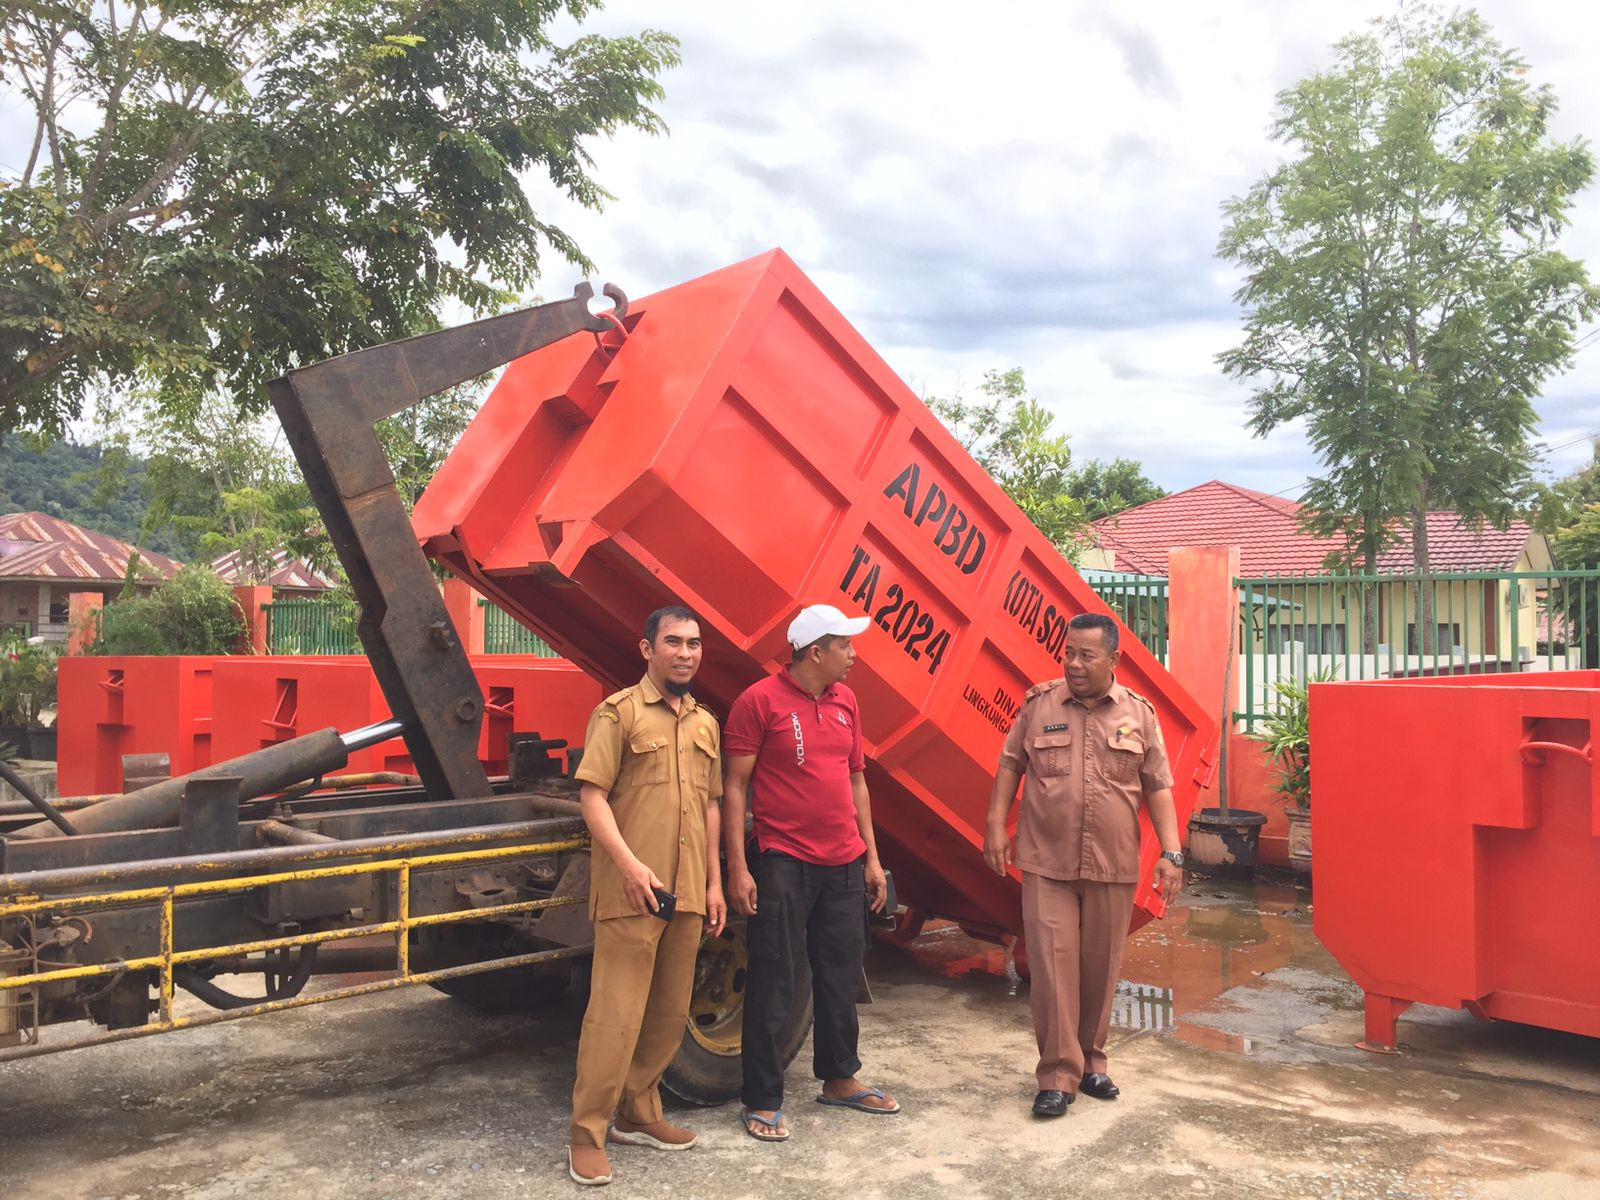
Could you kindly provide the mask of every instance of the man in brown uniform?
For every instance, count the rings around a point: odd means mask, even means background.
[[[688,1150],[697,1138],[665,1120],[657,1085],[684,1037],[701,928],[718,935],[726,920],[718,857],[721,788],[719,724],[688,692],[702,655],[699,623],[690,610],[672,606],[648,617],[640,647],[648,669],[639,684],[606,697],[590,717],[578,778],[583,815],[594,841],[589,907],[595,930],[591,991],[579,1044],[568,1157],[569,1176],[578,1184],[606,1184],[612,1179],[605,1142],[670,1151]],[[662,920],[656,889],[676,897],[676,914]]]
[[[1169,901],[1182,885],[1182,858],[1168,762],[1154,710],[1147,700],[1115,683],[1119,631],[1111,617],[1083,613],[1070,621],[1064,657],[1064,678],[1031,687],[1002,747],[988,811],[985,854],[989,866],[1002,876],[1013,858],[1022,875],[1023,924],[1031,970],[1031,1006],[1040,1055],[1033,1112],[1040,1116],[1062,1116],[1078,1090],[1100,1099],[1113,1100],[1120,1092],[1106,1073],[1105,1043],[1139,867],[1139,804],[1147,805],[1162,851],[1154,881]],[[1005,823],[1021,779],[1022,792],[1014,856]]]

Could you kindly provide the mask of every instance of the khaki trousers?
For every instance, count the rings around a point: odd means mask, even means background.
[[[596,921],[591,990],[579,1043],[570,1138],[572,1146],[603,1146],[608,1126],[616,1114],[637,1125],[663,1118],[658,1082],[678,1050],[685,1031],[703,919],[699,913],[680,913],[668,924],[655,917],[630,915]]]
[[[1036,1071],[1038,1089],[1075,1093],[1084,1074],[1106,1072],[1105,1044],[1109,1030],[1113,998],[1133,905],[1135,885],[1057,880],[1024,871],[1022,893],[1024,934],[1031,973],[1030,999],[1040,1058]]]

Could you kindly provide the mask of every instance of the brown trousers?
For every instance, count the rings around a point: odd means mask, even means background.
[[[676,1053],[684,1036],[703,921],[699,913],[680,913],[668,924],[653,916],[626,916],[596,921],[591,990],[579,1043],[570,1138],[572,1146],[603,1146],[609,1125],[616,1114],[637,1125],[663,1118],[658,1082]]]
[[[1106,1072],[1105,1046],[1109,1030],[1113,998],[1132,910],[1135,885],[1058,880],[1023,871],[1022,880],[1023,925],[1031,974],[1030,999],[1040,1058],[1036,1071],[1038,1089],[1075,1093],[1084,1074]]]

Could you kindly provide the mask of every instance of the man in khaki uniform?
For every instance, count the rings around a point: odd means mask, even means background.
[[[1120,1091],[1106,1073],[1105,1042],[1139,872],[1139,804],[1146,805],[1163,851],[1154,880],[1168,901],[1182,888],[1182,860],[1170,771],[1159,724],[1149,701],[1114,682],[1119,643],[1116,622],[1100,614],[1080,614],[1069,622],[1063,678],[1031,687],[1002,747],[988,811],[985,854],[989,866],[1002,876],[1013,860],[1022,874],[1023,924],[1031,970],[1030,999],[1039,1050],[1035,1115],[1062,1116],[1079,1090],[1098,1099],[1114,1099]],[[1014,854],[1005,824],[1021,780],[1022,792]]]
[[[647,670],[639,684],[607,697],[590,716],[582,761],[577,771],[582,809],[593,841],[589,906],[596,933],[590,998],[580,1036],[568,1159],[569,1176],[578,1184],[608,1184],[612,1178],[606,1142],[677,1152],[694,1146],[696,1135],[665,1121],[658,1085],[684,1035],[702,929],[718,935],[726,921],[718,858],[722,788],[719,725],[688,693],[702,654],[699,624],[690,610],[673,606],[650,614],[640,646]],[[661,905],[653,889],[671,892],[677,909],[669,921],[655,915]]]

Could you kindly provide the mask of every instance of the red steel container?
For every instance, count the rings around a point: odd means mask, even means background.
[[[57,787],[63,796],[121,792],[123,755],[167,752],[174,776],[204,767],[212,763],[212,672],[215,656],[63,656],[58,662]]]
[[[1393,1050],[1396,1018],[1413,1002],[1469,1010],[1479,1015],[1600,1037],[1600,946],[1590,925],[1600,906],[1600,782],[1592,736],[1600,724],[1600,671],[1577,671],[1312,685],[1310,696],[1311,737],[1314,746],[1313,831],[1317,935],[1366,993],[1366,1043],[1370,1049]]]
[[[1030,683],[1059,676],[1067,619],[1080,612],[1110,610],[784,253],[774,251],[631,304],[624,335],[576,335],[512,364],[415,509],[414,522],[425,549],[610,687],[633,683],[643,672],[638,646],[644,616],[660,605],[685,602],[701,614],[707,652],[695,692],[723,715],[742,688],[788,659],[784,631],[800,605],[823,602],[873,617],[849,681],[860,698],[880,845],[905,901],[991,937],[1020,930],[1019,885],[989,873],[980,859],[986,804],[999,746]],[[1180,823],[1213,767],[1216,724],[1127,633],[1119,679],[1155,703],[1174,766]],[[1136,925],[1159,903],[1148,884],[1157,848],[1147,826]]]
[[[60,660],[59,789],[64,795],[120,792],[121,760],[124,754],[166,752],[174,776],[331,726],[346,732],[389,717],[389,709],[368,660],[360,656],[188,656],[180,657],[64,657]],[[602,696],[599,685],[571,662],[531,656],[483,655],[470,658],[486,702],[478,755],[490,775],[507,773],[507,734],[534,732],[581,746],[589,714]],[[404,742],[397,738],[352,754],[347,772],[413,771]]]

